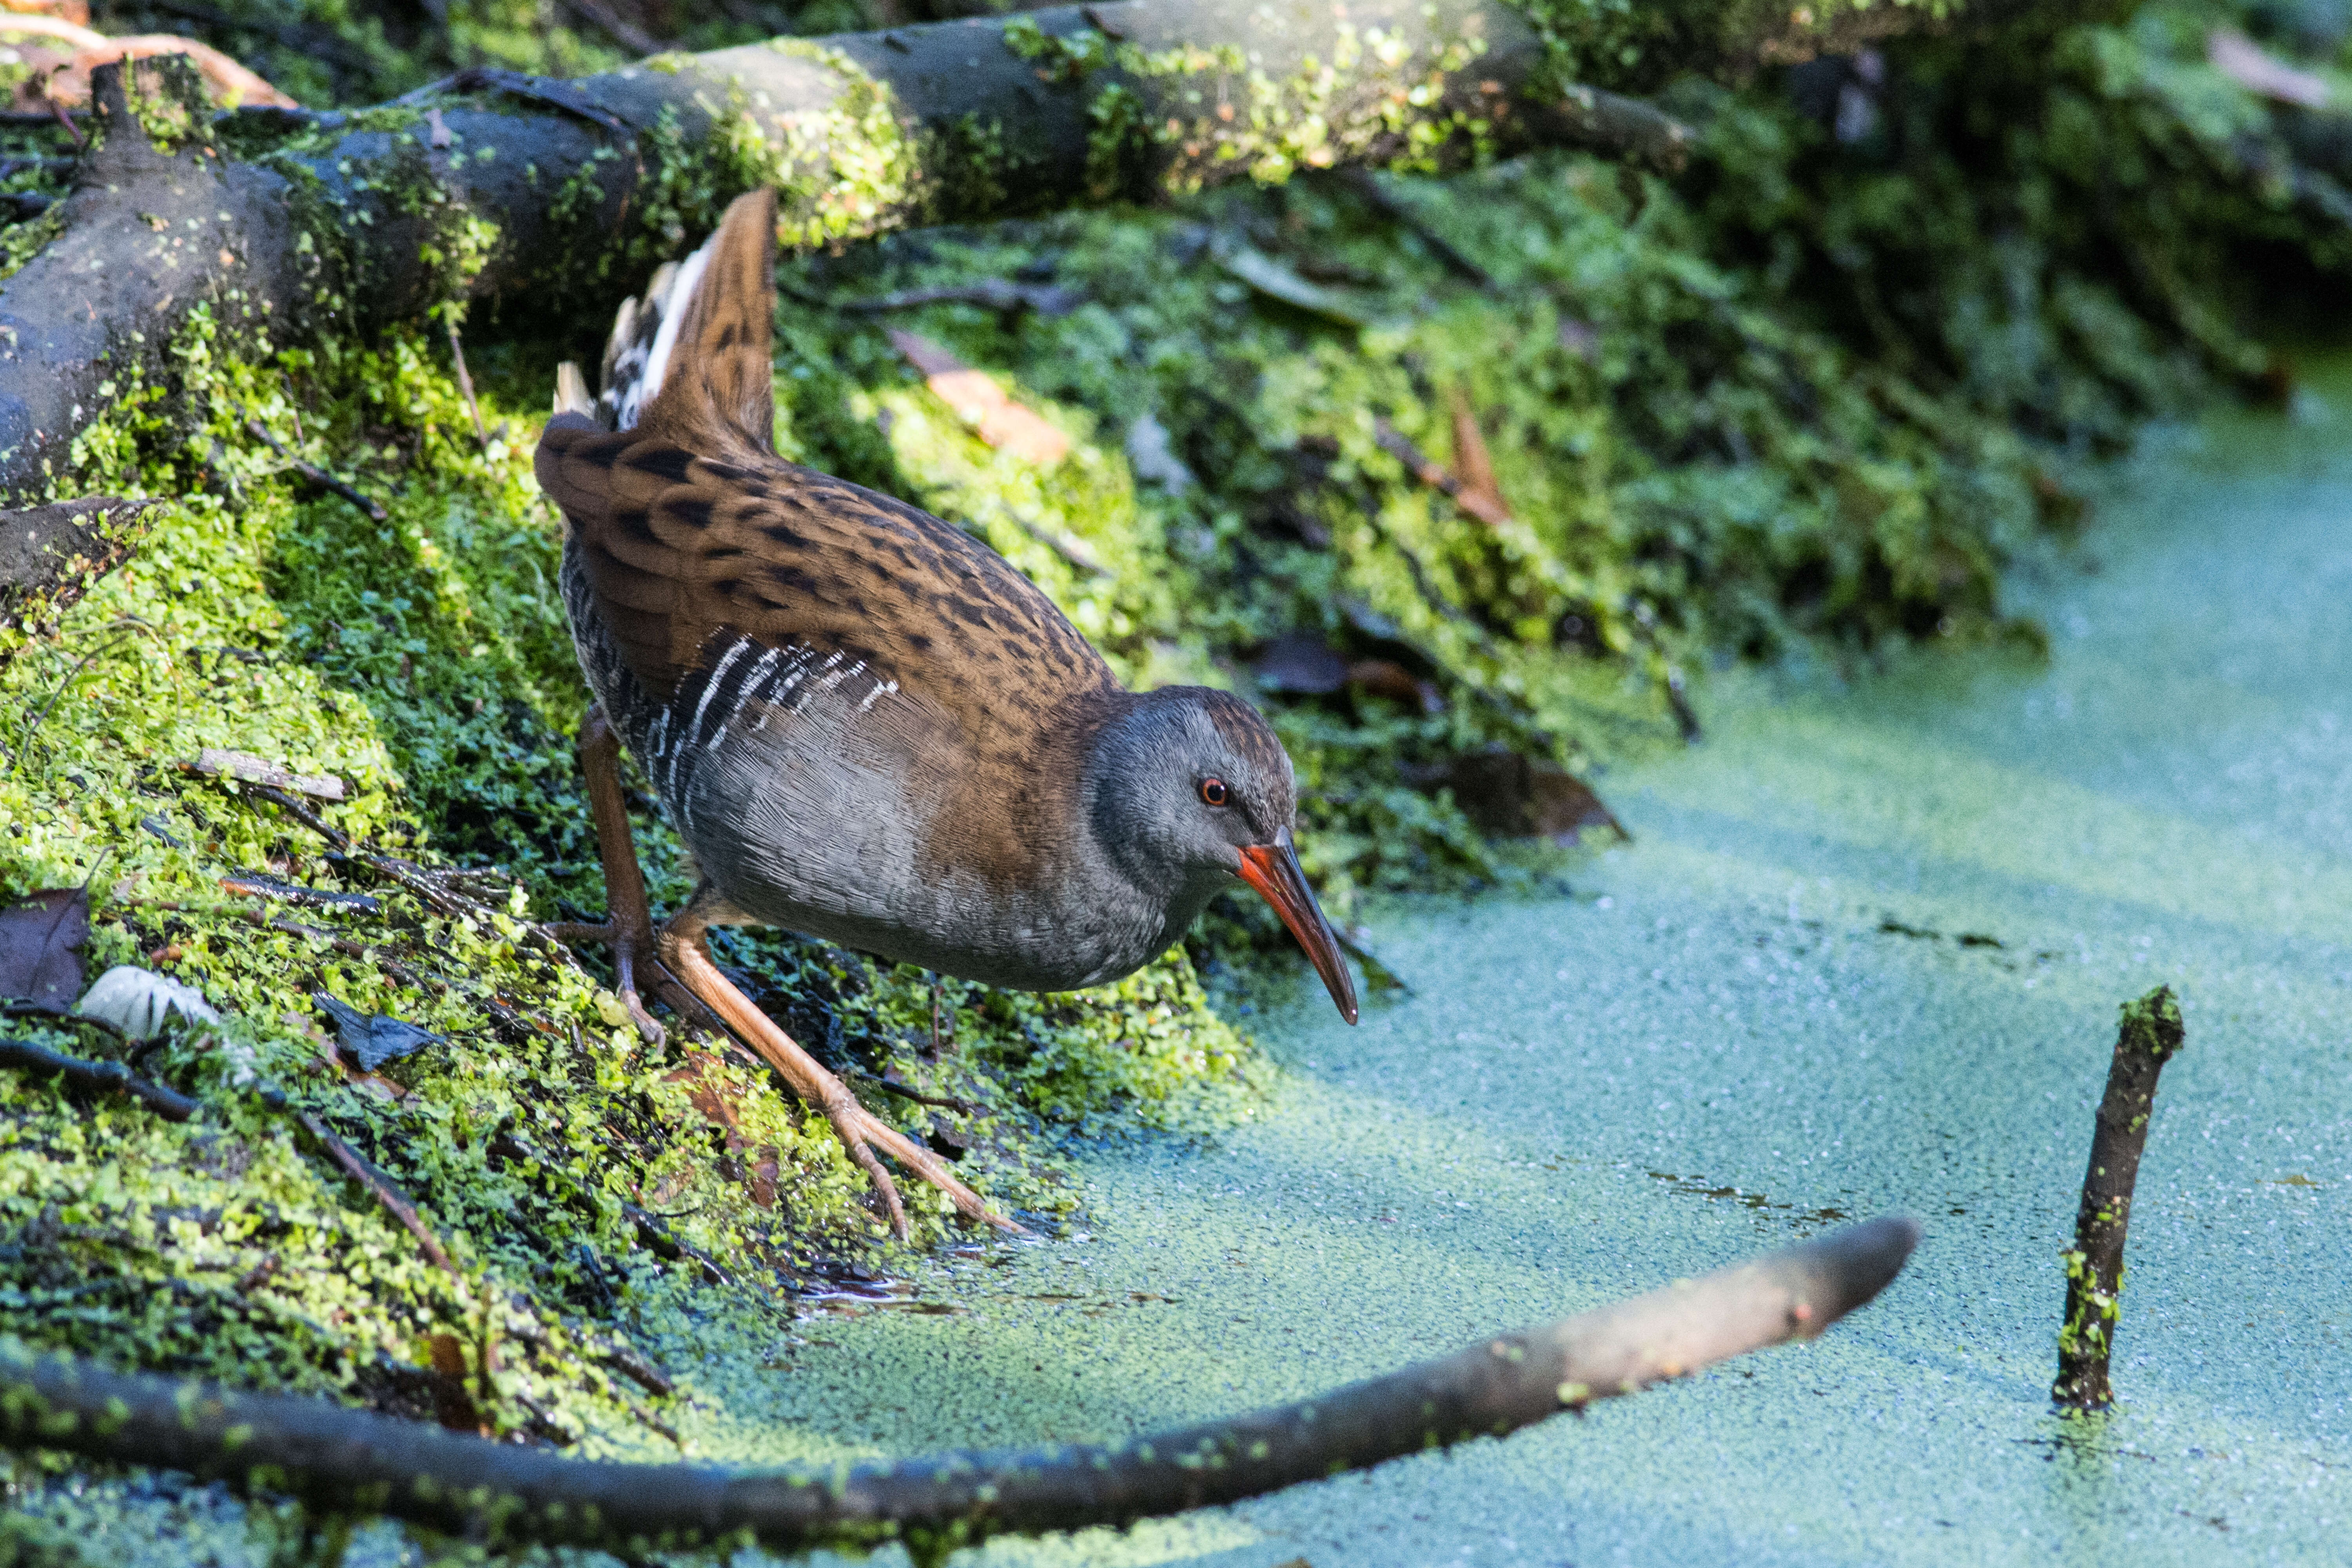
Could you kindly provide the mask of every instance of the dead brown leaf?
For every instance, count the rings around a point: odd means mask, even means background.
[[[89,935],[87,888],[37,890],[0,909],[0,998],[20,1001],[59,1014],[69,1012],[83,988],[85,973],[80,952]]]
[[[1454,499],[1475,515],[1490,521],[1489,512],[1507,521],[1512,514],[1498,484],[1480,425],[1466,393],[1458,386],[1451,395],[1454,468],[1463,489]],[[1473,497],[1479,504],[1476,509],[1470,505]]]
[[[1068,437],[1041,416],[1013,401],[992,377],[967,365],[947,349],[910,331],[894,328],[888,334],[894,347],[927,379],[927,384],[991,446],[1046,468],[1060,463],[1071,448]]]

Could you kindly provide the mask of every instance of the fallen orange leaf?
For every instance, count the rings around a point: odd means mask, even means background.
[[[894,347],[926,378],[928,386],[957,413],[988,445],[1047,468],[1060,462],[1069,453],[1069,438],[1038,415],[1013,401],[991,376],[966,365],[948,350],[912,332],[894,328],[888,334]]]

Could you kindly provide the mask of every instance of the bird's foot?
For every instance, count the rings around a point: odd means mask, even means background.
[[[866,1174],[882,1201],[894,1233],[903,1241],[910,1232],[904,1207],[895,1184],[876,1153],[876,1145],[950,1198],[957,1212],[969,1221],[985,1224],[1015,1236],[1029,1236],[1025,1228],[990,1209],[985,1202],[957,1179],[939,1155],[872,1113],[835,1078],[820,1067],[817,1070],[829,1088],[817,1101],[852,1160]]]
[[[945,1194],[961,1216],[1017,1236],[1029,1236],[1025,1228],[992,1210],[981,1197],[955,1177],[940,1156],[870,1112],[845,1086],[738,990],[714,965],[699,942],[708,918],[702,894],[664,929],[657,949],[663,973],[673,975],[735,1036],[783,1077],[794,1092],[825,1115],[853,1163],[865,1172],[883,1203],[893,1232],[903,1241],[910,1230],[903,1201],[878,1155],[886,1154]]]
[[[596,944],[610,947],[616,973],[615,992],[642,1039],[656,1046],[664,1042],[667,1035],[662,1025],[651,1016],[645,1005],[641,982],[649,983],[655,994],[678,1007],[679,1000],[665,993],[683,990],[662,968],[652,934],[624,921],[610,921],[601,923],[552,923],[545,928],[555,939],[572,946]]]

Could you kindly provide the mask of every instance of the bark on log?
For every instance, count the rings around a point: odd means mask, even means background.
[[[0,498],[41,499],[63,469],[69,440],[131,376],[167,374],[163,351],[201,306],[247,342],[265,330],[278,344],[489,300],[593,321],[709,226],[727,200],[761,181],[779,189],[787,243],[814,247],[912,224],[1005,217],[1305,168],[1362,164],[1434,169],[1541,144],[1587,145],[1670,166],[1684,155],[1689,134],[1653,107],[1561,79],[1562,62],[1607,62],[1611,88],[1652,86],[1672,68],[1735,76],[1847,35],[1940,26],[1943,7],[1677,4],[1650,8],[1541,11],[1542,29],[1504,0],[1357,0],[1346,6],[1287,0],[1129,0],[675,57],[571,82],[477,68],[380,108],[331,115],[259,109],[226,115],[172,156],[154,151],[123,111],[118,68],[93,77],[107,139],[61,209],[61,237],[0,286]],[[2023,8],[2018,0],[1979,0],[1969,16],[1998,18]]]
[[[0,627],[13,627],[36,602],[51,612],[70,603],[89,583],[118,564],[128,552],[130,534],[143,513],[161,502],[110,497],[90,497],[18,510],[0,511]]]
[[[1111,1446],[1077,1445],[769,1472],[580,1461],[296,1397],[237,1394],[156,1378],[106,1373],[63,1357],[37,1359],[0,1341],[0,1442],[177,1470],[301,1499],[327,1513],[381,1512],[493,1545],[533,1542],[591,1544],[628,1555],[751,1538],[773,1549],[851,1548],[899,1538],[927,1563],[999,1533],[1074,1530],[1230,1502],[1482,1436],[1496,1436],[1767,1346],[1816,1336],[1893,1280],[1916,1243],[1912,1220],[1881,1217],[1708,1276],[1526,1332],[1486,1339],[1455,1354],[1286,1406]]]

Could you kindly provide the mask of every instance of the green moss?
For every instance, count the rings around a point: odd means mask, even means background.
[[[2126,1005],[2121,1008],[2120,1037],[2122,1049],[2143,1052],[2164,1063],[2180,1049],[2185,1040],[2185,1027],[2178,999],[2169,986],[2160,986]]]
[[[34,219],[0,228],[0,280],[12,276],[63,232],[63,214],[53,205]]]

